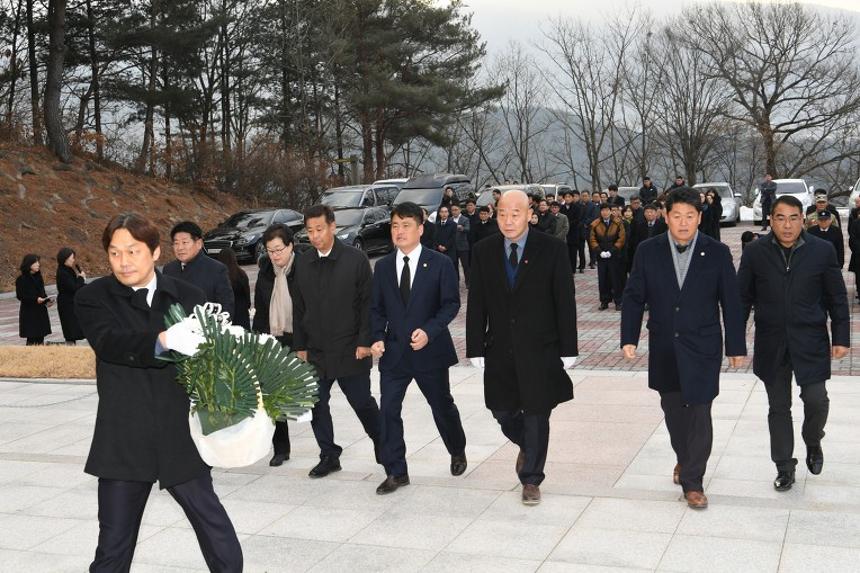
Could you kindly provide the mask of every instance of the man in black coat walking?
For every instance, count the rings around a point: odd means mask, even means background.
[[[133,213],[113,217],[101,237],[113,273],[78,290],[74,307],[87,340],[95,352],[99,400],[94,436],[84,471],[98,477],[98,513],[100,532],[91,572],[128,571],[132,561],[140,524],[153,482],[158,481],[182,507],[193,528],[210,571],[241,572],[243,564],[242,551],[234,529],[213,488],[210,469],[201,458],[189,433],[189,399],[183,386],[176,382],[176,366],[157,358],[166,349],[193,355],[200,340],[192,340],[164,327],[164,317],[171,305],[179,302],[189,315],[195,306],[207,302],[199,288],[156,272],[155,265],[160,254],[158,230],[152,223]]]
[[[585,265],[584,254],[584,245],[581,240],[583,232],[583,223],[584,207],[580,201],[580,195],[578,191],[574,190],[566,190],[563,195],[563,203],[560,208],[560,213],[565,215],[569,221],[569,225],[566,240],[572,272],[576,272],[577,268],[577,256],[582,250],[580,273],[582,273]]]
[[[500,233],[497,222],[491,215],[490,208],[485,205],[478,210],[479,216],[479,222],[471,227],[472,243],[474,249],[474,244],[490,236]]]
[[[319,375],[319,400],[313,408],[312,428],[320,450],[320,462],[308,473],[311,478],[319,478],[341,469],[339,459],[342,449],[334,440],[333,423],[329,406],[331,388],[336,381],[374,444],[377,462],[380,431],[379,407],[370,392],[371,340],[369,316],[372,282],[372,272],[367,256],[359,250],[345,244],[335,237],[336,229],[335,212],[327,205],[315,205],[305,211],[304,222],[312,248],[297,256],[293,308],[294,349],[301,358],[316,367]]]
[[[654,186],[649,176],[645,176],[643,179],[643,184],[638,191],[638,195],[645,206],[657,200],[660,191]]]
[[[168,276],[182,280],[195,286],[204,291],[207,302],[217,303],[221,305],[221,309],[232,317],[234,312],[234,297],[226,265],[208,256],[203,249],[202,231],[198,225],[190,221],[183,221],[174,226],[171,232],[171,237],[176,260],[172,261],[164,266],[163,273]]]
[[[803,208],[800,200],[785,194],[774,201],[770,219],[772,232],[747,245],[742,255],[738,276],[745,322],[753,308],[755,313],[754,373],[764,382],[769,402],[768,422],[771,446],[771,457],[777,468],[774,486],[777,491],[785,491],[791,488],[795,480],[794,436],[791,412],[792,374],[801,388],[800,395],[804,405],[803,439],[807,449],[806,464],[814,476],[822,471],[824,458],[821,444],[829,408],[825,383],[831,376],[831,360],[846,357],[850,343],[850,320],[846,289],[835,252],[831,245],[803,231]],[[828,316],[831,324],[832,344],[827,331]]]
[[[483,370],[485,402],[506,436],[521,448],[514,468],[523,486],[522,500],[525,505],[540,503],[540,484],[543,480],[549,440],[549,417],[554,406],[573,398],[573,386],[565,369],[572,368],[578,355],[574,282],[566,245],[544,233],[528,231],[530,212],[525,192],[513,190],[505,193],[499,202],[498,221],[502,233],[476,244],[473,253],[472,280],[469,292],[466,324],[467,354],[473,365]]]
[[[437,213],[438,217],[435,226],[435,232],[434,241],[436,250],[450,258],[457,274],[458,284],[459,282],[459,267],[457,255],[457,225],[450,217],[450,211],[448,207],[443,205],[438,209]]]
[[[666,203],[668,232],[639,244],[624,294],[621,325],[621,345],[625,358],[633,360],[639,341],[644,309],[648,306],[649,353],[648,374],[649,387],[660,392],[661,405],[677,462],[673,472],[673,482],[681,485],[689,507],[702,510],[709,504],[702,484],[713,441],[711,405],[718,393],[723,344],[720,322],[720,309],[725,327],[725,351],[731,367],[740,366],[747,351],[735,271],[730,250],[727,246],[697,231],[702,207],[698,192],[687,188],[679,188],[670,193]]]

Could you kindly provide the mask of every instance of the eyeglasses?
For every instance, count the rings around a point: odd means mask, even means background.
[[[282,252],[288,248],[288,246],[284,246],[276,249],[266,249],[266,252],[270,255],[274,255],[282,253]]]

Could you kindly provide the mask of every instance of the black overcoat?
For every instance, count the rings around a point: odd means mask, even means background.
[[[96,356],[96,373],[99,401],[93,439],[85,468],[87,473],[106,479],[149,482],[159,481],[162,489],[192,480],[208,472],[209,468],[200,457],[190,435],[189,416],[190,401],[184,387],[176,381],[176,367],[155,357],[158,333],[165,330],[164,316],[170,306],[179,302],[190,315],[195,305],[207,302],[203,291],[192,285],[158,273],[156,291],[150,308],[146,301],[146,289],[135,290],[121,284],[112,274],[98,279],[78,291],[75,301],[75,309],[83,331]]]
[[[316,249],[311,248],[298,255],[295,264],[295,287],[291,295],[293,299],[294,350],[307,350],[309,362],[317,368],[320,377],[331,379],[367,373],[372,366],[372,357],[356,360],[355,353],[357,347],[371,347],[370,318],[372,272],[368,258],[364,253],[335,239],[332,250],[327,257],[320,257]]]
[[[220,304],[223,311],[229,313],[233,318],[235,309],[235,300],[227,268],[223,263],[210,257],[205,252],[201,251],[193,259],[186,263],[184,269],[178,260],[172,261],[164,266],[163,274],[189,283],[203,290],[206,297],[206,301]]]
[[[831,319],[832,345],[850,346],[850,320],[846,289],[834,248],[828,243],[802,231],[801,239],[787,262],[772,233],[748,244],[742,255],[738,276],[745,322],[754,306],[755,311],[754,374],[769,384],[788,350],[796,380],[799,385],[823,382],[831,377],[831,343],[827,330],[827,318]]]
[[[76,274],[74,270],[67,266],[63,265],[57,269],[57,288],[58,292],[57,301],[57,307],[63,333],[65,340],[74,341],[83,339],[84,335],[81,329],[75,313],[74,306],[75,295],[86,283],[84,278]]]
[[[267,257],[262,260],[255,286],[255,291],[254,302],[255,312],[253,322],[253,331],[260,333],[271,334],[269,319],[271,298],[273,290],[275,277],[273,264],[270,259]],[[288,291],[292,300],[294,300],[295,282],[295,272],[296,266],[294,258],[293,264],[287,277]],[[294,251],[294,257],[299,256]]]
[[[21,302],[19,312],[19,337],[24,338],[43,338],[52,332],[47,306],[37,302],[37,298],[46,298],[45,286],[41,273],[28,273],[19,275],[16,280],[16,297]]]
[[[851,251],[851,255],[848,268],[849,271],[856,273],[860,272],[860,218],[855,217],[850,221],[848,229],[849,237],[849,247]]]
[[[468,357],[485,357],[484,385],[486,406],[492,410],[547,412],[558,404],[573,399],[572,383],[562,364],[561,357],[578,356],[575,292],[567,245],[554,237],[530,230],[519,264],[514,286],[510,289],[505,269],[504,237],[500,234],[489,237],[474,245],[468,299],[466,332]]]
[[[627,281],[623,296],[621,324],[621,346],[628,344],[638,345],[645,304],[650,308],[647,326],[649,333],[649,387],[660,392],[681,392],[685,404],[707,404],[719,394],[719,378],[722,361],[723,338],[720,322],[720,309],[725,329],[725,348],[727,357],[747,355],[743,321],[736,274],[729,247],[699,232],[683,287],[679,289],[671,254],[668,232],[638,244],[631,274]]]

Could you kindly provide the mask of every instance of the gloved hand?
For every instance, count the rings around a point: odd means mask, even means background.
[[[563,363],[563,368],[566,369],[571,369],[575,364],[577,357],[573,356],[575,357],[562,357],[561,359]]]
[[[611,258],[611,252],[607,251],[603,251],[602,253],[601,251],[600,257],[604,259],[608,259]]]
[[[165,330],[165,346],[167,350],[173,350],[188,356],[193,356],[197,353],[199,345],[205,343],[205,337],[201,334],[193,331],[190,322],[184,320]]]
[[[485,366],[485,361],[484,357],[472,357],[470,359],[472,366],[477,368],[481,370],[484,370]]]

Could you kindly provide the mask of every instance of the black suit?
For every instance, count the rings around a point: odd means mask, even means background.
[[[177,260],[172,261],[164,266],[163,274],[189,283],[204,291],[206,301],[220,304],[223,311],[228,312],[233,318],[235,309],[234,297],[226,265],[208,256],[205,252],[202,251],[184,266]]]
[[[312,248],[298,255],[294,264],[295,268],[294,288],[291,294],[293,301],[294,350],[307,350],[309,361],[319,372],[319,399],[313,409],[312,427],[323,457],[338,458],[343,449],[334,442],[334,430],[329,405],[331,387],[337,382],[360,421],[367,435],[376,443],[379,435],[379,408],[370,391],[370,370],[373,362],[370,356],[359,360],[355,358],[357,347],[371,347],[369,312],[371,294],[372,274],[368,258],[364,253],[335,239],[332,249],[327,257],[320,257],[317,250]]]
[[[86,338],[95,352],[99,401],[93,440],[85,468],[86,472],[99,477],[99,510],[100,532],[98,546],[90,571],[127,571],[131,563],[140,521],[153,482],[157,480],[182,506],[194,529],[210,569],[221,571],[242,571],[242,552],[232,525],[212,487],[209,467],[202,461],[190,434],[188,419],[190,402],[184,388],[176,380],[176,367],[155,357],[158,334],[164,330],[164,317],[171,304],[180,303],[189,314],[195,305],[205,303],[204,292],[191,285],[159,273],[151,308],[147,301],[147,289],[134,290],[121,284],[113,275],[100,278],[77,292],[75,309]]]
[[[475,245],[473,252],[472,280],[468,296],[466,335],[467,339],[467,357],[485,357],[484,385],[485,403],[502,426],[502,432],[525,452],[525,464],[518,477],[523,484],[540,484],[543,479],[549,435],[549,415],[554,406],[573,398],[572,384],[560,358],[578,355],[576,319],[575,290],[566,245],[553,237],[529,230],[524,250],[515,270],[510,268],[503,235],[491,237]]]
[[[454,266],[459,284],[459,266],[458,262],[456,240],[457,226],[450,217],[443,223],[441,219],[437,220],[435,227],[435,244],[434,249],[450,258]],[[446,251],[441,251],[438,247],[444,247]]]
[[[683,285],[679,287],[672,256],[669,233],[645,241],[639,245],[623,297],[621,329],[621,345],[638,345],[644,309],[648,304],[649,356],[649,388],[659,391],[673,448],[681,468],[680,482],[685,492],[703,490],[703,479],[712,444],[711,403],[718,394],[723,342],[720,320],[720,309],[725,327],[726,356],[746,355],[745,336],[735,271],[729,247],[699,232],[689,260],[689,266]]]
[[[840,269],[844,267],[845,254],[844,247],[844,241],[843,234],[840,228],[832,224],[826,231],[815,225],[807,229],[808,234],[812,235],[832,244],[837,254],[837,259]]]
[[[488,237],[500,234],[500,231],[496,220],[490,218],[485,222],[479,222],[471,227],[472,241],[473,246],[476,243]]]
[[[745,321],[754,307],[755,321],[754,374],[764,381],[768,394],[770,409],[768,417],[771,442],[771,458],[780,470],[792,470],[796,464],[793,454],[794,440],[791,415],[791,380],[793,372],[804,402],[804,421],[802,434],[807,446],[819,446],[830,405],[824,385],[831,375],[830,341],[827,331],[827,318],[831,321],[832,345],[850,346],[850,320],[846,289],[834,249],[826,242],[804,232],[790,254],[786,254],[770,233],[747,245],[743,252],[738,275]]]
[[[449,368],[459,361],[447,326],[456,316],[461,305],[456,276],[448,258],[440,253],[422,247],[412,280],[408,302],[404,303],[400,287],[401,276],[397,275],[397,258],[404,256],[398,249],[379,260],[375,267],[371,313],[372,340],[385,342],[385,351],[379,362],[381,397],[381,443],[382,461],[388,476],[401,476],[408,474],[401,411],[403,399],[413,378],[432,409],[434,420],[445,445],[451,455],[464,455],[466,440],[458,410],[450,393]],[[417,351],[410,348],[411,334],[420,327],[430,339],[425,347]]]

